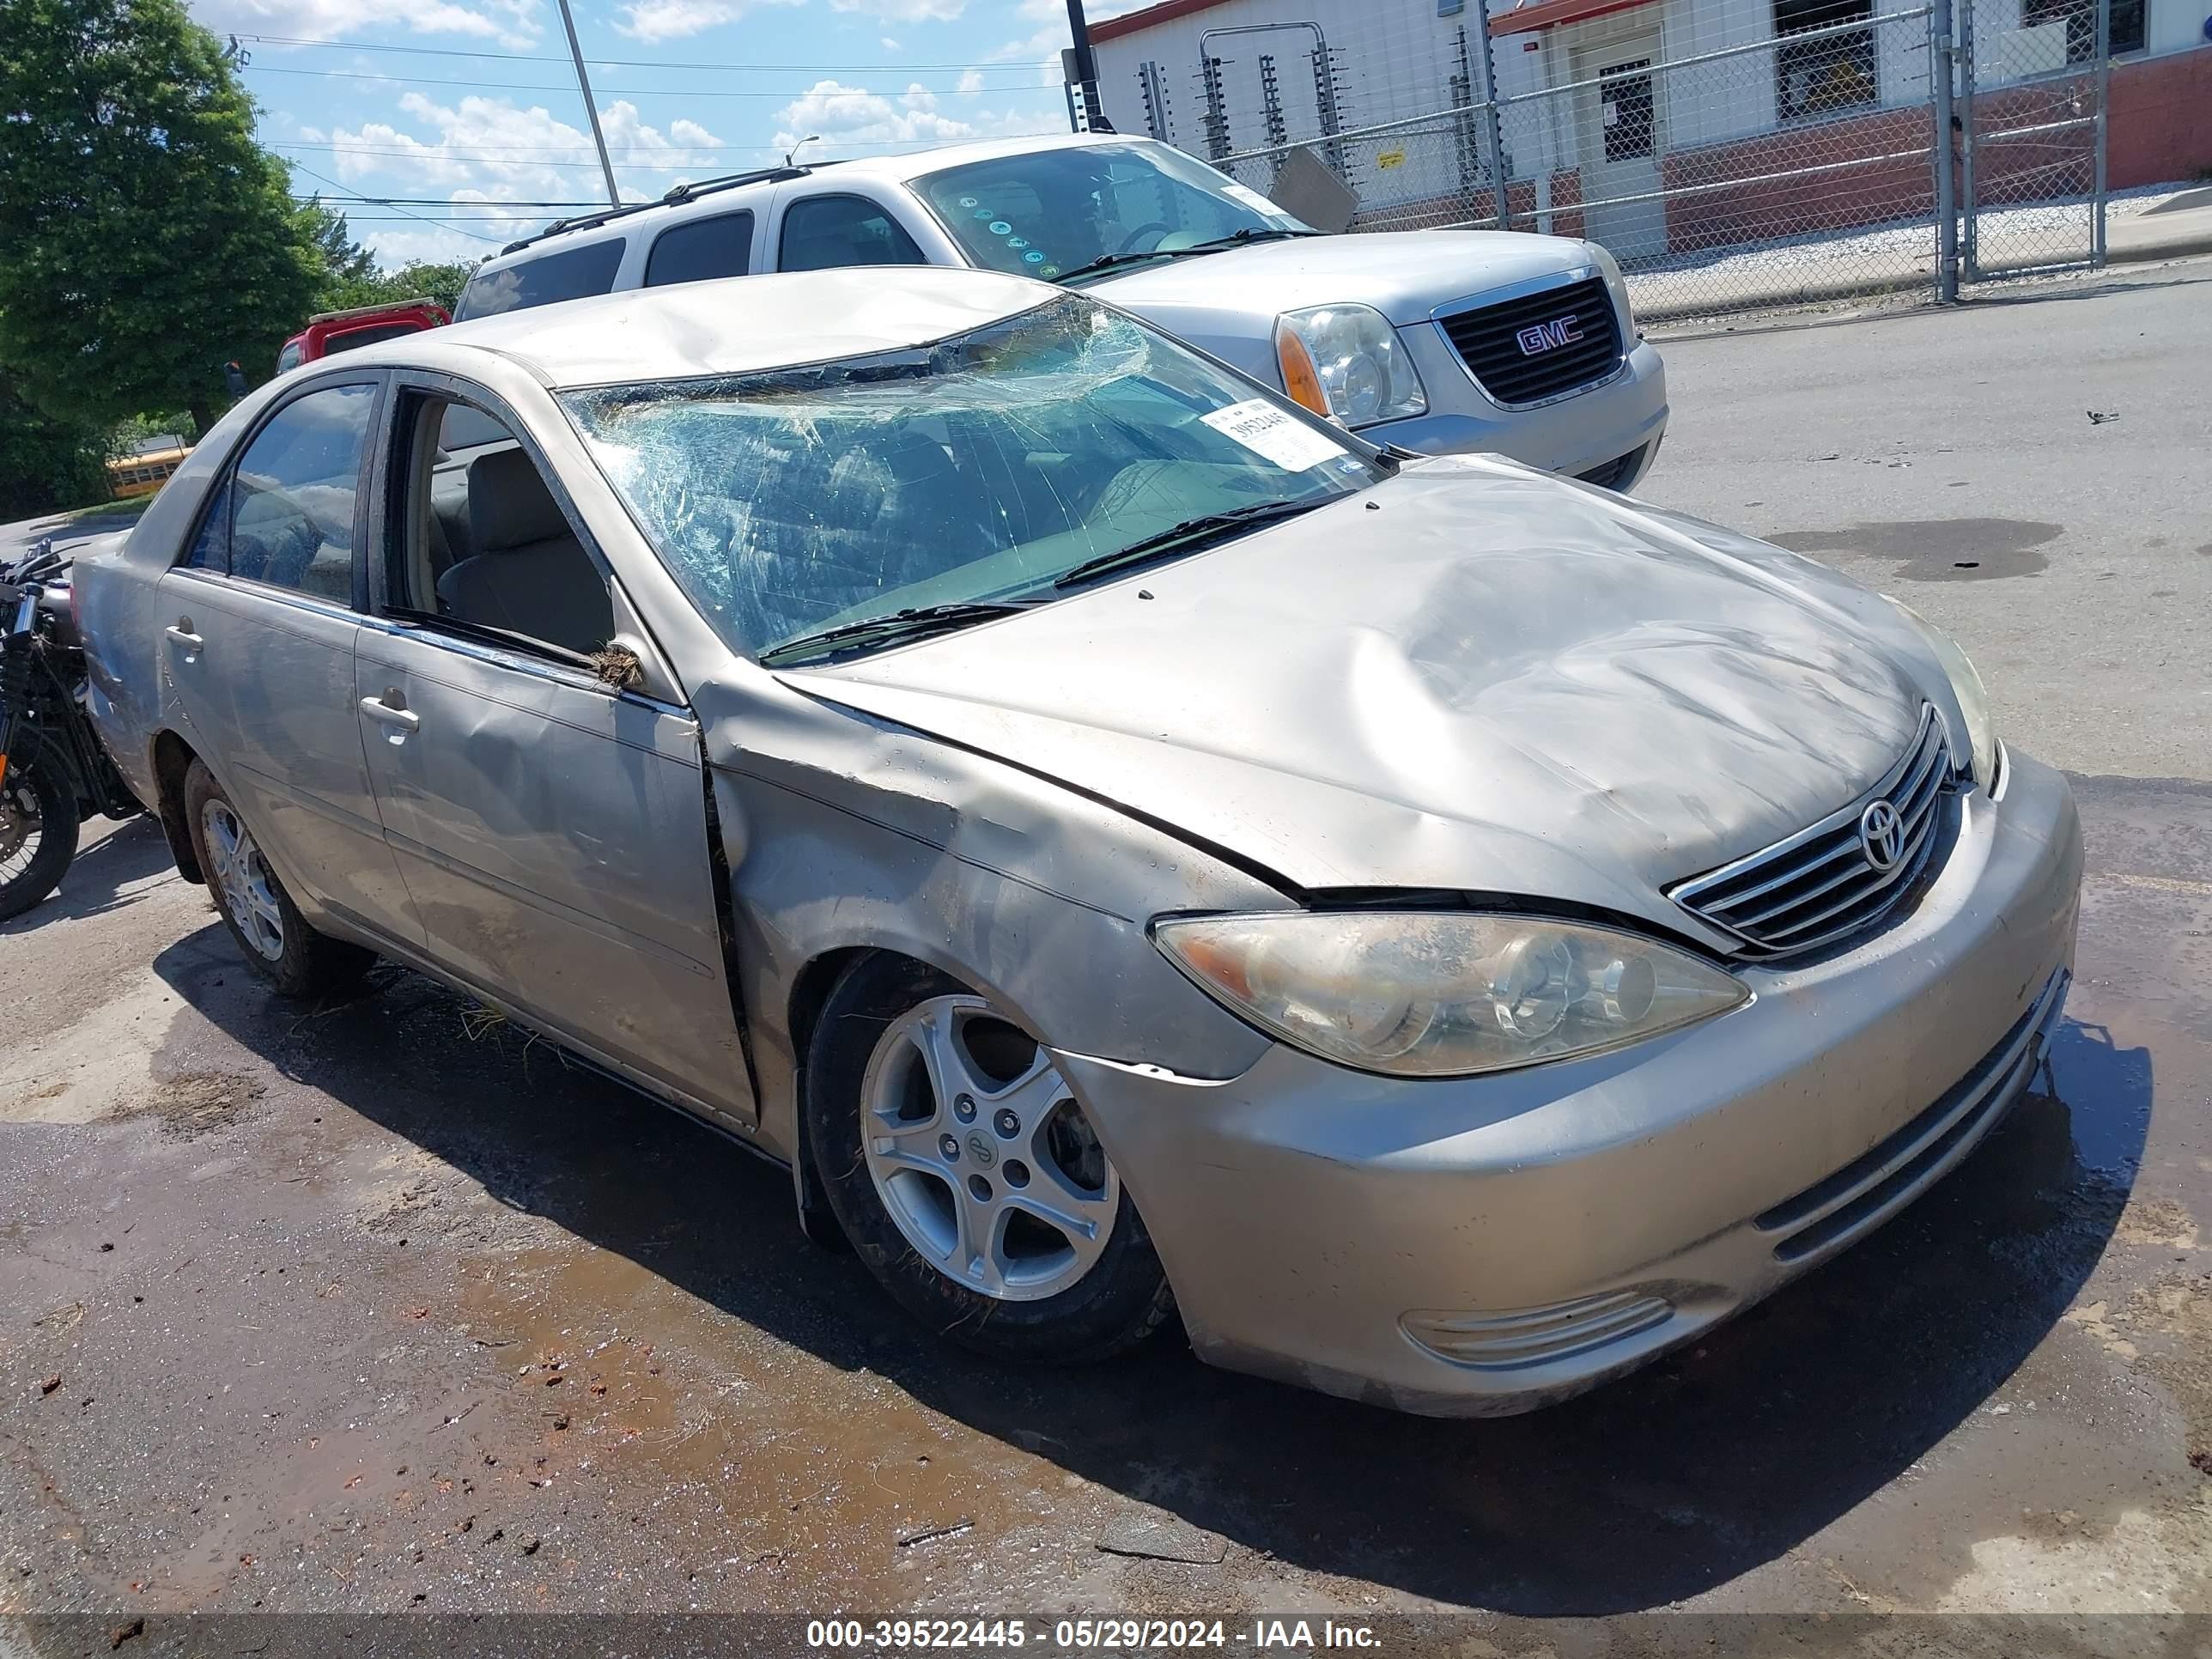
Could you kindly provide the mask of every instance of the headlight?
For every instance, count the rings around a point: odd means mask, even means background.
[[[1584,242],[1584,246],[1593,263],[1597,267],[1620,319],[1624,348],[1633,343],[1636,337],[1632,305],[1623,275],[1616,260],[1605,248],[1593,242]]]
[[[1948,677],[1965,724],[1974,779],[1984,792],[1994,791],[1996,769],[1996,742],[1985,688],[1977,670],[1954,639],[1893,596],[1884,595],[1921,633]]]
[[[1371,307],[1342,303],[1287,313],[1278,318],[1273,335],[1285,388],[1294,401],[1351,428],[1424,413],[1426,398],[1416,368],[1388,320]]]
[[[1233,1011],[1306,1051],[1360,1070],[1410,1076],[1468,1076],[1610,1049],[1723,1012],[1748,1000],[1749,990],[1729,975],[1681,951],[1597,926],[1509,916],[1444,913],[1298,912],[1160,920],[1152,929],[1158,944],[1195,982]]]

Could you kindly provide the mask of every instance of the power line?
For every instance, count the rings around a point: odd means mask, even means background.
[[[339,143],[269,140],[266,147],[427,161],[478,161],[511,165],[597,165],[593,152],[586,146],[466,144],[448,147],[443,144],[384,148]],[[677,145],[665,150],[651,145],[610,146],[612,152],[662,155],[660,161],[617,163],[617,167],[660,172],[699,163],[685,159],[758,154],[779,156],[785,153],[776,146],[719,143],[708,145]],[[852,140],[869,145],[872,150],[944,148],[969,140],[931,138],[909,141]],[[580,154],[585,159],[581,163],[554,159],[565,153]]]
[[[384,197],[356,195],[347,199],[369,205],[400,207],[404,206],[426,206],[490,209],[526,208],[535,209],[599,207],[605,205],[596,200],[519,200],[414,197]],[[322,200],[319,191],[296,195],[295,199],[305,202]]]
[[[499,245],[507,239],[495,236],[487,236],[451,222],[433,219],[419,214],[408,213],[402,210],[402,216],[489,244]],[[307,175],[351,197],[358,198],[361,193],[336,179],[332,179],[295,161],[289,164]]]
[[[1019,60],[893,65],[846,63],[735,64],[686,60],[646,60],[593,55],[587,58],[591,63],[626,68],[677,69],[743,72],[884,73],[973,70],[1036,74],[1036,63]],[[567,63],[567,58],[556,55],[510,52],[242,33],[234,37],[241,41],[295,47],[323,47],[365,52],[440,56],[516,62]]]
[[[363,80],[404,86],[438,85],[471,88],[484,92],[538,91],[573,93],[576,88],[570,84],[487,82],[461,78],[387,76],[368,71],[250,64],[247,73],[307,76]],[[794,90],[654,88],[624,87],[598,87],[599,94],[656,97],[793,100],[816,93],[814,87]],[[1037,85],[974,88],[922,88],[933,94],[947,96],[981,96],[987,93],[994,97],[1057,94],[1059,88]],[[854,88],[844,90],[871,96],[891,97],[903,94],[872,93],[865,88]]]

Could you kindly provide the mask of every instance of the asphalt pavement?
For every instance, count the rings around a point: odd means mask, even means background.
[[[0,1605],[24,1654],[185,1650],[185,1613],[1055,1611],[1325,1614],[1384,1621],[1400,1645],[1475,1654],[1600,1651],[1579,1618],[1648,1613],[1638,1648],[1740,1646],[1745,1613],[1807,1615],[1795,1651],[1838,1650],[1864,1615],[2015,1615],[2078,1614],[2035,1629],[2039,1649],[2122,1654],[2172,1638],[2154,1616],[2212,1607],[2212,496],[2200,479],[2212,423],[2212,270],[2180,269],[2072,296],[1670,346],[1676,422],[1648,495],[1784,540],[1899,594],[1960,636],[1988,675],[2006,738],[2074,773],[2090,848],[2078,977],[2050,1066],[1991,1139],[1929,1196],[1861,1246],[1669,1361],[1563,1407],[1502,1422],[1415,1420],[1203,1369],[1173,1341],[1091,1371],[1008,1373],[951,1354],[890,1309],[855,1262],[799,1240],[785,1177],[699,1127],[625,1095],[407,972],[380,969],[365,995],[308,1006],[270,996],[144,821],[100,832],[54,900],[0,933]]]

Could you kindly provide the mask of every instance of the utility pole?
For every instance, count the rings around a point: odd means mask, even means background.
[[[611,208],[623,205],[586,73],[568,0],[557,0],[590,127],[602,170]],[[1080,3],[1079,0],[1069,0],[1072,9]]]
[[[1073,44],[1074,71],[1086,128],[1092,131],[1111,133],[1114,130],[1103,110],[1083,0],[1066,0],[1066,9]]]

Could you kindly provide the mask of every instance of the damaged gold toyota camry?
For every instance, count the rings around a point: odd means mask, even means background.
[[[951,1339],[1008,1358],[1076,1362],[1122,1351],[1177,1314],[1204,1358],[1419,1413],[1522,1411],[1649,1361],[1867,1234],[1972,1152],[2026,1084],[2059,1016],[2074,946],[2081,844],[2064,781],[1996,739],[1980,681],[1954,643],[1905,609],[1792,553],[1510,462],[1378,451],[1109,306],[1012,276],[920,269],[830,271],[628,292],[414,335],[295,372],[248,398],[201,443],[122,548],[78,568],[98,723],[189,877],[207,882],[246,960],[286,993],[308,993],[386,956],[441,979],[790,1167],[802,1225],[848,1238],[889,1294]]]

